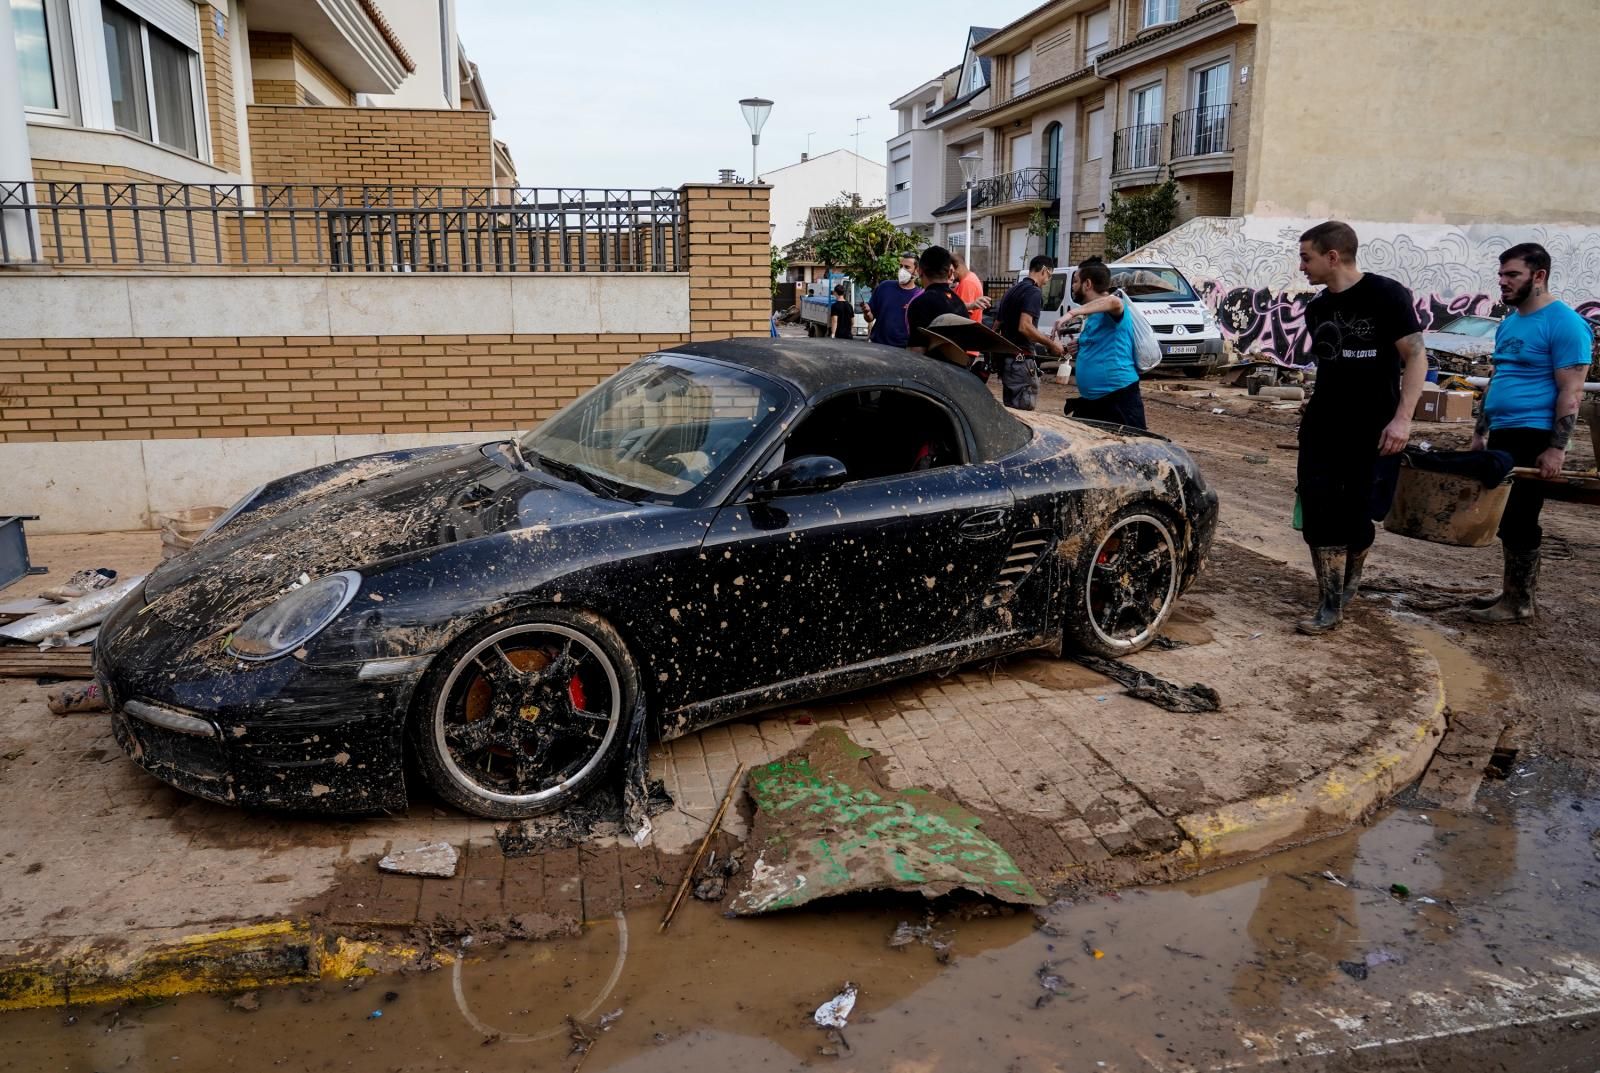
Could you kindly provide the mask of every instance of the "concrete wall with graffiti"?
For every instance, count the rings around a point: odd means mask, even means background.
[[[1501,315],[1497,277],[1499,253],[1516,242],[1540,241],[1553,256],[1552,291],[1600,328],[1600,229],[1529,226],[1382,224],[1351,221],[1361,240],[1361,268],[1397,279],[1414,291],[1419,319],[1425,329],[1464,314]],[[1162,260],[1182,269],[1215,311],[1223,331],[1239,351],[1291,364],[1307,363],[1310,343],[1304,332],[1304,310],[1315,292],[1298,270],[1298,235],[1321,220],[1253,217],[1237,218],[1204,217],[1193,220],[1128,256],[1127,260]]]

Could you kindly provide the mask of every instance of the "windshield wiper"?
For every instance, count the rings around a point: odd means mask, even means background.
[[[564,480],[579,484],[597,493],[611,498],[622,499],[630,498],[622,493],[625,486],[605,479],[573,464],[559,460],[538,452],[533,452],[532,458],[542,467]]]

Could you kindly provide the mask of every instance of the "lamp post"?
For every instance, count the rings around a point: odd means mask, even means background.
[[[969,151],[958,158],[966,190],[965,247],[965,258],[969,271],[973,270],[972,213],[972,198],[980,157],[976,151]]]
[[[759,145],[760,132],[766,121],[773,105],[773,101],[757,97],[750,97],[739,101],[743,113],[752,135],[752,165],[750,183],[760,182],[757,170],[757,149]]]

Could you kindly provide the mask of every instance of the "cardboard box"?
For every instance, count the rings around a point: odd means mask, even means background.
[[[1467,391],[1447,391],[1439,389],[1434,383],[1426,384],[1413,413],[1413,422],[1453,423],[1471,422],[1473,418],[1474,393]]]

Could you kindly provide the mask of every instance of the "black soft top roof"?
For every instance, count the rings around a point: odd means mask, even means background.
[[[739,365],[792,383],[806,399],[847,385],[878,386],[896,382],[927,389],[954,402],[966,416],[975,438],[979,461],[991,461],[1009,454],[1030,442],[1032,433],[1028,426],[1010,414],[975,375],[948,363],[898,348],[843,340],[746,338],[682,344],[668,348],[667,353],[710,358]]]

